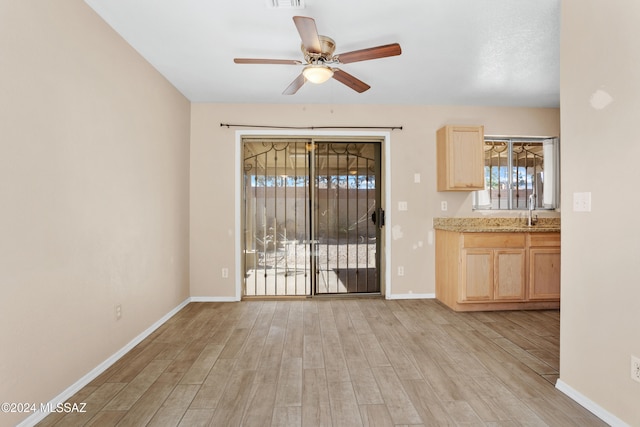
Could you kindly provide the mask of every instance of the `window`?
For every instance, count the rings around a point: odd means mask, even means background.
[[[485,157],[485,189],[474,192],[473,203],[473,209],[511,210],[527,209],[532,201],[536,209],[554,209],[558,207],[559,193],[559,142],[557,138],[505,138],[485,137],[484,153]]]

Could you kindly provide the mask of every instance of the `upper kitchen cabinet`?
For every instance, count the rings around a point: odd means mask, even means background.
[[[468,126],[448,125],[439,129],[436,134],[437,150],[437,191],[468,191],[483,190],[485,186],[484,179],[484,126]]]

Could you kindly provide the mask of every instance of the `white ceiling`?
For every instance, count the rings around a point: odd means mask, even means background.
[[[467,105],[559,107],[559,68],[560,0],[306,0],[304,9],[267,7],[268,0],[85,0],[101,17],[191,101],[219,103],[286,103]],[[342,65],[342,69],[369,84],[371,89],[361,95],[333,79],[321,85],[307,83],[293,96],[282,95],[283,90],[300,74],[302,66],[234,64],[233,57],[303,60],[300,38],[292,19],[295,14],[315,18],[318,32],[334,39],[339,53],[397,42],[402,46],[402,55]]]

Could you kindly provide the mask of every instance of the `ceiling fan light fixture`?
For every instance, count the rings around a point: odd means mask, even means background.
[[[323,65],[307,65],[303,70],[303,74],[306,79],[311,82],[316,84],[320,84],[325,82],[330,79],[333,75],[333,71],[330,67]]]

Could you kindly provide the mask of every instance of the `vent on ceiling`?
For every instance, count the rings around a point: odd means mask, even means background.
[[[271,8],[292,8],[301,9],[305,7],[304,0],[266,0],[267,6]]]

